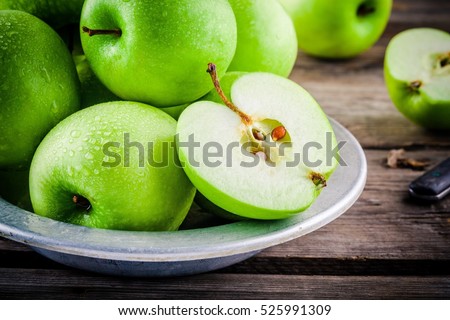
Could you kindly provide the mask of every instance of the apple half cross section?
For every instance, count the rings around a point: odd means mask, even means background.
[[[431,129],[443,129],[450,130],[450,34],[441,30],[429,28],[416,28],[401,32],[392,39],[386,50],[384,70],[386,83],[391,99],[400,112],[415,123]]]
[[[257,219],[283,219],[298,213],[309,207],[326,185],[326,181],[337,166],[337,158],[327,155],[337,144],[332,128],[326,116],[318,104],[308,92],[292,81],[271,73],[254,73],[244,74],[235,81],[231,87],[231,101],[227,99],[218,82],[213,63],[208,70],[211,74],[217,89],[227,106],[211,101],[200,101],[191,105],[181,114],[177,127],[179,158],[188,176],[197,189],[211,202],[229,212],[239,216]]]

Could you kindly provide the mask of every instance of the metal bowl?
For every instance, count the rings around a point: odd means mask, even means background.
[[[328,186],[309,209],[289,219],[274,221],[260,221],[250,220],[226,223],[214,226],[199,227],[203,224],[194,223],[182,230],[174,232],[139,232],[93,229],[60,222],[39,216],[16,207],[0,198],[0,235],[29,246],[39,253],[53,260],[68,266],[104,274],[128,276],[146,276],[155,277],[189,275],[210,271],[225,267],[247,259],[266,248],[286,242],[309,233],[331,222],[350,208],[360,195],[365,185],[367,172],[367,166],[364,153],[358,142],[349,131],[335,121],[331,119],[338,141],[346,141],[345,146],[340,150],[340,154],[346,165],[339,166],[328,182]],[[193,209],[190,214],[195,216],[197,211]]]

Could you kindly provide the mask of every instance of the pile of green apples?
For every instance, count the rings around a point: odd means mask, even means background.
[[[348,58],[367,50],[380,36],[389,18],[392,0],[344,1],[331,10],[327,0],[187,0],[167,1],[145,0],[46,0],[26,1],[0,0],[0,195],[10,202],[42,216],[87,227],[128,230],[176,231],[186,217],[194,200],[212,212],[235,219],[283,219],[302,212],[315,201],[339,162],[338,156],[328,154],[339,147],[328,119],[314,98],[299,85],[287,79],[296,62],[298,49],[322,58]],[[328,14],[330,19],[313,19],[318,14]]]

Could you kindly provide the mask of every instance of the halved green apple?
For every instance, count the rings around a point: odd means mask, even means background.
[[[179,157],[187,175],[200,192],[209,200],[224,210],[243,217],[259,219],[283,219],[298,213],[309,207],[326,185],[326,181],[339,163],[335,153],[337,142],[331,126],[326,116],[318,104],[308,92],[292,81],[270,73],[251,73],[239,75],[230,88],[231,101],[227,99],[218,82],[214,65],[210,64],[208,69],[224,104],[211,101],[199,101],[189,106],[180,116],[177,127]]]
[[[391,99],[400,112],[414,122],[427,128],[438,129],[450,129],[450,34],[440,30],[428,28],[416,28],[404,31],[394,37],[389,44],[386,51],[384,70],[386,83]]]

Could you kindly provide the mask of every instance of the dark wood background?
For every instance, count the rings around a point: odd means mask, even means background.
[[[313,94],[328,114],[346,126],[359,140],[366,152],[369,171],[367,185],[360,199],[346,214],[325,227],[308,235],[264,251],[253,258],[225,269],[203,275],[166,279],[134,279],[102,276],[65,267],[43,258],[23,245],[0,238],[0,298],[106,299],[111,298],[136,299],[304,299],[323,298],[344,299],[450,298],[450,197],[433,204],[419,202],[409,198],[407,190],[408,184],[422,172],[409,169],[388,169],[384,163],[390,149],[405,148],[407,157],[418,159],[428,158],[432,166],[450,155],[450,133],[430,132],[415,126],[398,113],[388,97],[383,78],[383,59],[386,46],[392,36],[403,30],[414,27],[434,27],[450,32],[450,0],[395,0],[393,13],[385,34],[371,50],[354,59],[343,61],[322,61],[300,54],[291,78],[303,86]]]

